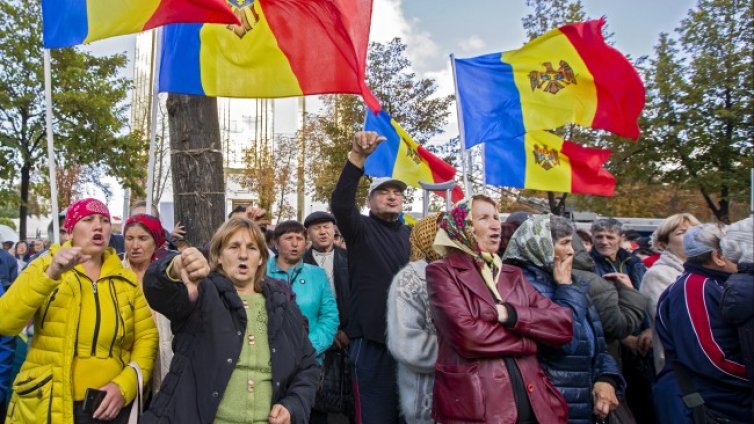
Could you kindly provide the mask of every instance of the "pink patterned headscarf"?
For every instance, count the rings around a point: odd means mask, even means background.
[[[80,220],[87,216],[94,214],[100,214],[110,219],[110,214],[106,205],[97,199],[91,198],[86,198],[77,201],[70,205],[67,211],[64,223],[64,228],[68,234],[71,234],[74,227]]]

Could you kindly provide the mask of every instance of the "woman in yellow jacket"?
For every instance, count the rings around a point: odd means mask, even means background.
[[[34,334],[27,357],[14,383],[6,423],[92,423],[99,420],[125,424],[129,417],[129,407],[139,392],[136,364],[145,380],[151,376],[158,340],[158,334],[146,301],[133,272],[124,268],[114,250],[108,247],[111,228],[109,211],[104,204],[95,199],[82,199],[69,206],[63,226],[72,238],[61,246],[54,245],[49,252],[33,261],[19,276],[6,294],[0,298],[0,335],[16,335],[33,318]],[[104,391],[105,396],[93,412],[85,412],[82,406],[88,388]]]

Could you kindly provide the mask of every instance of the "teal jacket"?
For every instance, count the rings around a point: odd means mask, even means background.
[[[339,326],[339,321],[337,305],[325,271],[319,267],[301,262],[285,271],[279,268],[275,256],[269,259],[267,269],[267,275],[271,278],[279,279],[288,282],[296,297],[297,304],[308,321],[309,329],[308,333],[310,341],[316,352],[320,365],[322,361],[322,354],[332,345]]]

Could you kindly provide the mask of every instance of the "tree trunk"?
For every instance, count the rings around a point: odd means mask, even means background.
[[[31,166],[26,162],[21,168],[20,206],[19,209],[19,232],[18,230],[19,240],[26,240],[27,236],[27,223],[28,207],[30,184],[30,174]]]
[[[565,211],[565,201],[567,197],[568,193],[565,193],[557,200],[554,192],[548,191],[547,193],[548,197],[548,201],[551,213],[559,216],[563,216]]]
[[[172,153],[171,162],[175,210],[175,221],[184,225],[186,230],[186,240],[193,246],[201,246],[209,241],[217,228],[223,223],[225,216],[225,193],[220,132],[216,98],[208,97],[170,94],[167,101],[169,119],[170,141]]]
[[[723,194],[718,202],[719,206],[715,204],[715,202],[710,195],[705,189],[701,188],[700,190],[706,203],[709,208],[713,213],[718,221],[725,224],[730,224],[729,207],[729,201],[727,197],[728,192],[727,187],[724,186],[722,190]]]

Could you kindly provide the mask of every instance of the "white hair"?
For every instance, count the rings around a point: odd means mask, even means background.
[[[732,224],[729,226],[725,235],[720,242],[720,248],[724,257],[735,263],[754,263],[754,219],[750,217]]]

